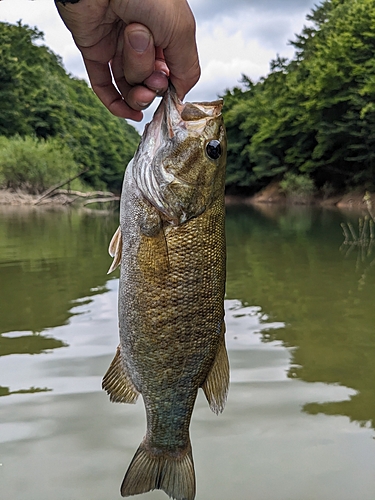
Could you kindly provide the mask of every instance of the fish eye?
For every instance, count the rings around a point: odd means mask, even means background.
[[[222,151],[220,143],[218,140],[212,140],[207,143],[206,148],[206,152],[208,157],[213,160],[217,160],[221,155]]]

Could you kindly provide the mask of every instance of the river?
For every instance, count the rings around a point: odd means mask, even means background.
[[[198,397],[191,428],[197,483],[197,500],[374,500],[375,494],[375,245],[345,245],[340,223],[351,221],[354,228],[358,226],[358,216],[305,207],[284,208],[265,206],[258,209],[240,206],[227,209],[228,270],[226,296],[227,341],[231,366],[231,385],[226,410],[218,417],[211,412],[202,394]],[[0,496],[1,500],[119,500],[119,488],[124,473],[144,434],[145,419],[142,401],[135,405],[112,404],[101,388],[101,380],[114,354],[118,341],[117,318],[118,270],[111,276],[105,275],[111,261],[106,249],[117,224],[117,215],[97,212],[4,207],[0,209]],[[157,491],[136,497],[140,500],[162,500],[168,497]]]

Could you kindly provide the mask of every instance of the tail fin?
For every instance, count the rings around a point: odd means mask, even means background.
[[[195,496],[195,476],[191,445],[190,444],[185,452],[180,454],[152,453],[142,442],[134,456],[126,473],[121,488],[121,495],[124,497],[144,493],[156,489],[162,490],[173,499],[178,500],[194,500]]]

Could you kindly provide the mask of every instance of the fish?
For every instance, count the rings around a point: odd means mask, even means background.
[[[146,127],[135,155],[125,170],[120,206],[120,225],[110,242],[109,251],[114,260],[109,272],[121,265],[118,304],[120,345],[102,383],[112,402],[135,403],[141,393],[145,405],[147,426],[146,433],[127,470],[119,492],[125,497],[159,489],[175,500],[193,500],[197,491],[189,427],[198,389],[202,388],[212,411],[218,414],[222,412],[226,403],[229,384],[229,364],[225,341],[224,302],[226,265],[224,189],[226,158],[226,134],[222,114],[223,101],[184,103],[178,99],[174,88],[170,85],[150,123]]]

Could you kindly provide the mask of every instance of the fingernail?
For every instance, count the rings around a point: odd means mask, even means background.
[[[137,31],[131,31],[128,35],[128,39],[131,46],[135,51],[141,53],[145,51],[148,47],[150,43],[151,39],[151,37],[148,33],[144,31],[139,30]]]

